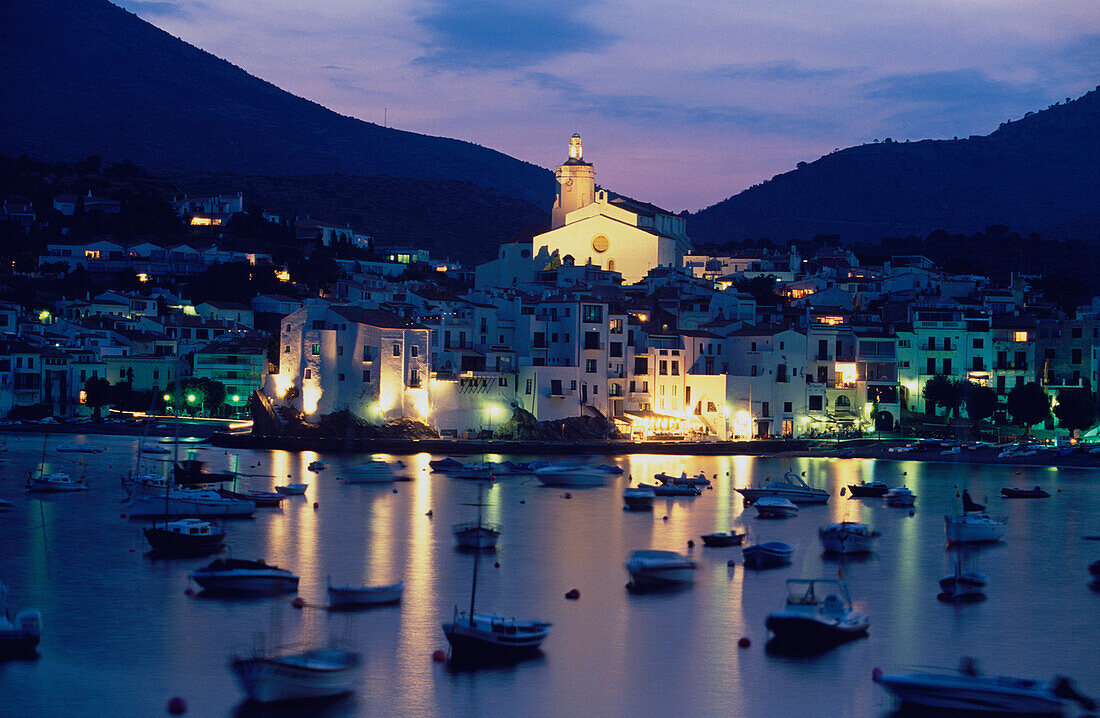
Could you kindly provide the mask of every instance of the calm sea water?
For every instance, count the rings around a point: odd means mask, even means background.
[[[349,614],[291,607],[288,598],[229,600],[187,596],[188,572],[211,559],[156,561],[146,557],[141,522],[124,519],[120,477],[133,467],[137,438],[92,436],[51,438],[46,467],[87,474],[90,491],[38,499],[21,491],[26,473],[42,459],[41,439],[8,437],[0,459],[0,496],[17,504],[0,517],[0,579],[11,587],[9,609],[40,608],[45,631],[37,660],[0,662],[0,716],[165,715],[168,698],[184,696],[191,716],[290,715],[245,707],[226,660],[261,633],[286,641],[337,637],[357,644],[367,660],[358,694],[311,715],[342,716],[504,715],[885,716],[892,704],[870,677],[874,666],[890,671],[925,665],[953,668],[964,653],[978,657],[984,670],[1046,679],[1059,672],[1074,677],[1085,694],[1100,695],[1100,594],[1088,588],[1087,564],[1100,557],[1100,544],[1081,537],[1100,533],[1097,471],[856,460],[731,457],[612,456],[585,459],[618,464],[637,479],[661,471],[718,474],[713,489],[694,499],[659,500],[654,514],[623,512],[620,497],[628,476],[612,477],[606,487],[566,492],[523,477],[503,477],[486,492],[486,519],[504,526],[498,552],[481,562],[478,609],[553,621],[543,657],[511,667],[460,673],[431,661],[432,652],[447,646],[439,624],[468,603],[473,557],[454,551],[451,525],[475,518],[476,484],[428,472],[429,455],[401,456],[414,480],[389,486],[345,485],[335,477],[366,456],[323,456],[307,452],[197,450],[215,470],[237,461],[249,487],[269,489],[290,475],[311,485],[305,497],[291,497],[280,510],[260,509],[254,519],[227,522],[232,556],[277,564],[301,575],[300,596],[323,607],[327,577],[338,583],[406,582],[402,604]],[[872,616],[870,636],[811,659],[766,654],[764,618],[782,604],[788,577],[837,577],[838,565],[823,558],[817,529],[839,520],[865,521],[883,533],[870,560],[846,562],[842,570],[857,606]],[[937,579],[952,569],[954,557],[944,546],[943,514],[959,507],[956,485],[988,499],[990,514],[1010,518],[1005,542],[974,551],[971,563],[991,577],[988,601],[956,606],[937,601]],[[806,507],[791,521],[758,521],[733,490],[791,467],[834,494],[826,507]],[[699,566],[694,587],[677,593],[636,595],[626,592],[625,558],[635,549],[686,550],[689,538]],[[793,566],[759,573],[742,569],[739,549],[703,549],[700,534],[732,528],[747,529],[752,540],[784,540],[796,548]],[[837,495],[842,485],[873,479],[909,486],[919,496],[916,513]],[[78,467],[51,447],[73,440],[107,448]],[[1039,485],[1052,492],[1048,500],[1001,501],[999,487]],[[330,462],[330,469],[314,475],[305,466],[318,457]],[[579,602],[562,597],[572,587],[580,590]],[[736,647],[742,635],[754,641],[748,650]]]

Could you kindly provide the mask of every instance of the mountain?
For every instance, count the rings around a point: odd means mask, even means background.
[[[817,234],[839,234],[843,240],[874,240],[886,236],[924,235],[936,228],[969,234],[994,224],[1007,225],[1022,233],[1053,229],[1071,239],[1100,239],[1100,89],[1004,124],[991,134],[962,139],[872,143],[837,151],[746,190],[690,216],[688,227],[694,241],[706,243],[767,237],[775,241],[807,239]]]
[[[471,143],[392,129],[338,114],[259,79],[229,63],[173,37],[105,0],[33,0],[0,3],[0,152],[51,160],[76,160],[95,154],[109,161],[126,159],[153,172],[176,176],[212,172],[269,176],[346,174],[468,182],[548,209],[555,189],[550,171]]]

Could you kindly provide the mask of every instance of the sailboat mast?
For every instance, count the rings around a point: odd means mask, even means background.
[[[474,625],[474,611],[479,560],[481,551],[481,535],[482,519],[483,491],[484,487],[479,481],[478,498],[477,536],[475,550],[473,574],[469,615],[469,619],[471,627]]]

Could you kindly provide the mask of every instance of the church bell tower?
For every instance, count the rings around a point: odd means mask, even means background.
[[[581,136],[575,132],[570,139],[569,148],[569,158],[555,170],[555,174],[558,184],[558,190],[552,212],[551,228],[555,229],[565,224],[565,218],[568,213],[592,203],[594,199],[595,187],[595,173],[593,165],[584,161]]]

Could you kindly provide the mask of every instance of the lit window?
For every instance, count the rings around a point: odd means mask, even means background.
[[[1028,333],[1025,331],[1015,331],[1014,334],[1014,342],[1028,342]]]
[[[85,258],[90,259],[100,259],[101,255],[100,250],[85,250],[84,254]]]
[[[314,343],[312,346],[312,355],[320,355],[321,351],[321,345],[318,343]]]

